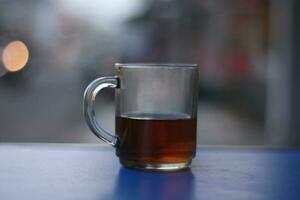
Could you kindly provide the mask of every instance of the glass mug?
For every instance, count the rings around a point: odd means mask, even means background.
[[[84,95],[84,117],[91,131],[100,139],[110,144],[116,148],[116,154],[119,158],[122,165],[126,167],[145,170],[164,171],[173,171],[188,168],[196,152],[197,107],[198,87],[198,66],[193,64],[122,64],[117,63],[115,66],[115,72],[116,76],[99,78],[90,83],[86,89]],[[115,88],[116,124],[116,135],[107,132],[95,119],[94,103],[97,93],[104,88]]]

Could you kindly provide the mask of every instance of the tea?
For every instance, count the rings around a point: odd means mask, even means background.
[[[127,113],[116,117],[116,132],[119,137],[119,144],[116,152],[121,161],[126,161],[143,164],[180,163],[191,161],[195,155],[196,145],[196,131],[197,123],[195,118],[191,118],[185,114],[138,113]]]

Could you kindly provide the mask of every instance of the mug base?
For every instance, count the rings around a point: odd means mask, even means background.
[[[125,167],[127,168],[140,170],[147,171],[163,171],[168,172],[179,171],[189,169],[189,168],[191,164],[191,160],[186,162],[178,163],[161,163],[157,164],[149,163],[140,163],[132,161],[125,160],[121,160],[120,158],[120,163]]]

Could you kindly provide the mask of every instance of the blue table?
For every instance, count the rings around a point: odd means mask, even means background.
[[[294,149],[233,148],[209,147],[200,147],[190,171],[171,173],[148,173],[126,169],[120,166],[112,148],[106,146],[77,144],[9,144],[1,143],[0,148],[0,200],[7,200],[24,199],[33,200],[100,200],[120,199],[124,200],[147,199],[155,200],[160,199],[198,199],[213,200],[226,199],[230,200],[261,199],[300,199],[300,150]]]

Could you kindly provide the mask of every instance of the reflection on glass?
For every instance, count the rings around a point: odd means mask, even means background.
[[[20,70],[25,66],[28,61],[29,56],[29,52],[25,44],[21,41],[11,41],[4,49],[2,55],[2,61],[4,66],[7,70],[11,72],[15,72]]]
[[[142,200],[152,199],[150,200],[157,199],[167,200],[186,199],[184,200],[194,199],[194,174],[190,171],[175,172],[171,173],[146,172],[136,171],[124,168],[121,168],[116,179],[116,181],[112,199],[144,199]]]

